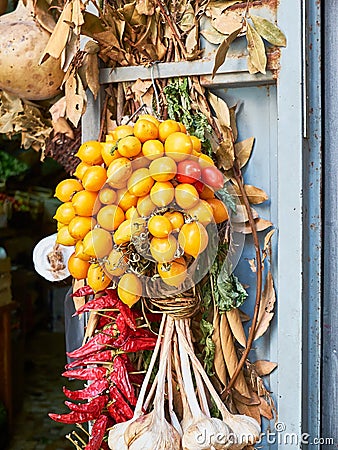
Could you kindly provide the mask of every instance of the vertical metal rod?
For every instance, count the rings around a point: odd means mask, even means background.
[[[338,35],[337,31],[338,15],[338,0],[332,0],[324,4],[324,51],[325,65],[324,98],[325,111],[324,124],[325,151],[324,162],[324,250],[323,265],[324,269],[323,288],[323,324],[322,393],[322,436],[336,438],[334,449],[338,444],[338,331],[337,327],[338,319],[338,230],[338,183],[337,179],[338,157],[338,135],[337,131],[338,117],[338,90],[337,67]],[[333,448],[328,446],[322,448]]]

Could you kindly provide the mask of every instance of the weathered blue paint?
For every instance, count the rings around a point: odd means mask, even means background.
[[[338,277],[338,234],[337,230],[338,216],[338,200],[337,179],[338,157],[338,136],[337,132],[338,116],[338,91],[337,68],[338,36],[337,30],[338,16],[338,0],[333,0],[324,4],[325,24],[324,29],[325,63],[324,98],[325,112],[323,124],[325,143],[324,168],[324,213],[323,217],[324,231],[323,285],[323,325],[322,329],[323,343],[322,386],[322,436],[335,438],[335,446],[328,446],[323,448],[337,448],[338,444],[338,341],[337,323],[338,319],[338,297],[337,293]]]

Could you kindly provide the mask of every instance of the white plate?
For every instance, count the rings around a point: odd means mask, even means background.
[[[60,245],[60,250],[63,255],[63,261],[65,265],[64,269],[56,272],[51,270],[50,265],[48,258],[48,255],[52,250],[56,242],[56,238],[57,234],[56,233],[42,239],[35,247],[33,251],[33,261],[36,272],[47,280],[53,282],[62,280],[70,276],[67,266],[68,260],[71,255],[74,251],[74,246],[66,246]]]

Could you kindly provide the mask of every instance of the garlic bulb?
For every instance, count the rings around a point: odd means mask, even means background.
[[[190,332],[187,324],[183,324],[181,323],[178,328],[181,333],[181,339],[190,357],[192,362],[201,375],[209,391],[222,415],[223,423],[226,423],[232,431],[230,437],[232,443],[230,447],[219,447],[215,446],[215,448],[229,448],[232,450],[238,450],[244,448],[245,446],[254,444],[259,438],[260,434],[260,426],[256,420],[250,417],[243,415],[234,415],[229,412],[218,395],[210,380],[204,370],[201,364],[197,358],[188,342],[188,340],[183,333],[184,329],[186,333]]]
[[[127,428],[133,421],[133,419],[130,420],[125,422],[115,424],[109,432],[108,437],[108,445],[111,450],[128,450],[128,448],[125,442],[124,438],[124,434]]]
[[[169,424],[166,420],[162,420],[159,416],[159,411],[155,408],[152,412],[139,418],[129,425],[125,433],[124,438],[127,445],[126,448],[130,450],[179,450],[181,447],[181,441],[180,436],[173,426]]]
[[[230,439],[232,431],[226,423],[218,419],[208,417],[209,410],[205,400],[204,388],[201,384],[199,379],[195,374],[198,388],[200,392],[201,403],[204,403],[207,414],[202,411],[194,391],[194,387],[190,368],[190,364],[187,349],[189,346],[188,342],[184,335],[184,329],[185,325],[184,321],[177,321],[176,325],[181,361],[181,366],[184,389],[187,395],[187,400],[189,404],[193,419],[191,424],[183,430],[182,444],[183,450],[205,450],[226,449],[231,447],[232,443]]]

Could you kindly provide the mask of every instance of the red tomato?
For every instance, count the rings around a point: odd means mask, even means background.
[[[195,182],[200,179],[201,175],[201,169],[200,165],[197,161],[189,160],[183,160],[178,163],[177,168],[177,172],[176,176],[177,180],[181,183],[187,183],[191,184]]]
[[[202,181],[207,185],[216,189],[217,190],[222,188],[224,184],[224,178],[222,173],[214,166],[209,166],[202,169]]]

